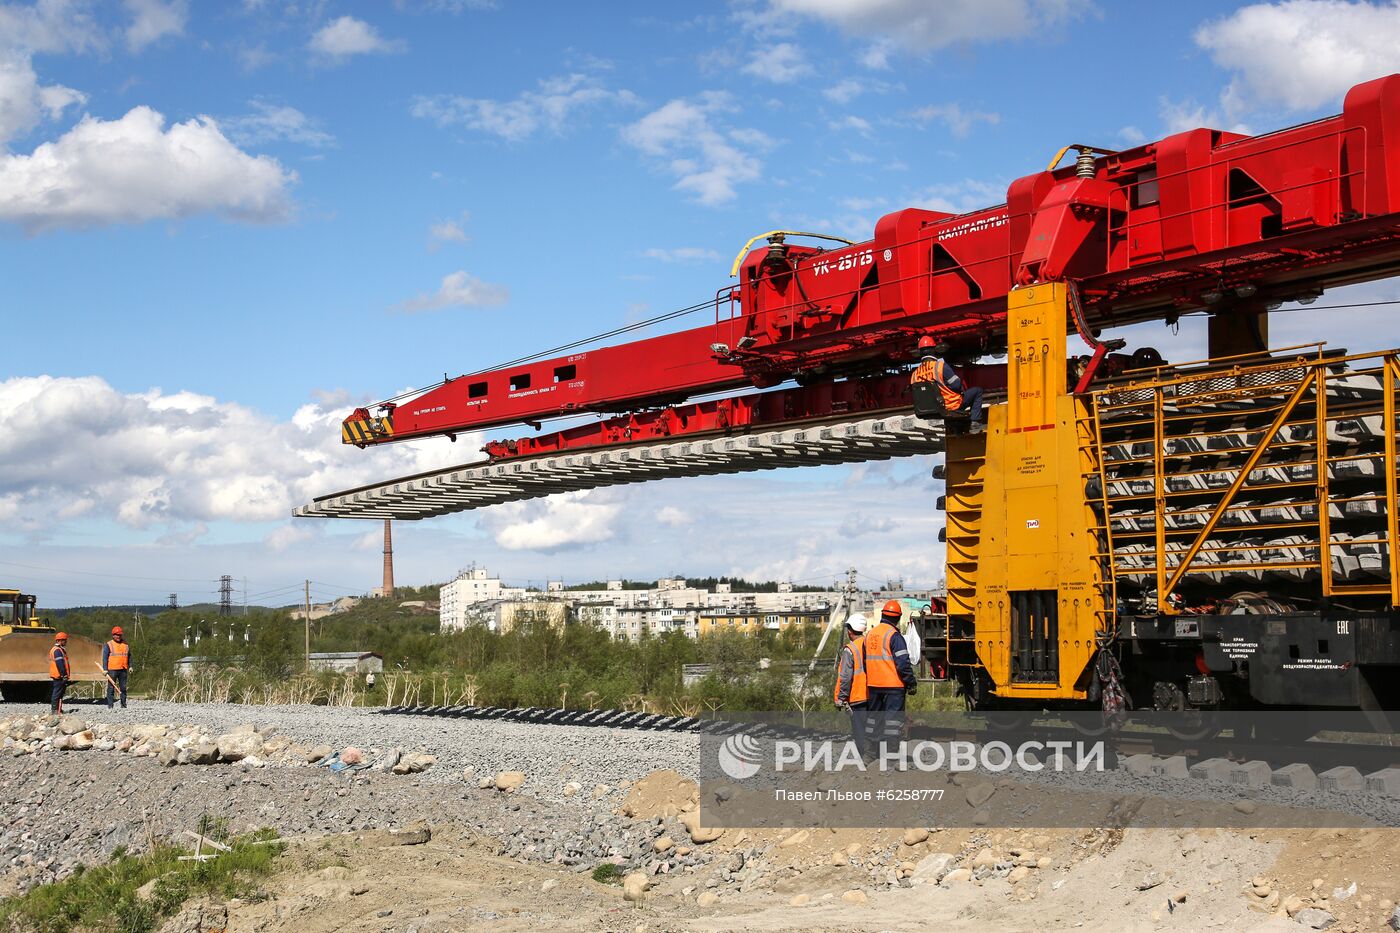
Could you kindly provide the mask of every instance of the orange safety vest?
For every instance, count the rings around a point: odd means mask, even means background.
[[[897,632],[896,628],[882,621],[866,634],[863,644],[867,687],[872,688],[902,688],[904,684],[899,675],[891,644],[892,637]]]
[[[849,704],[867,703],[868,697],[864,644],[862,640],[853,642],[849,641],[842,646],[842,650],[850,650],[853,658],[853,673],[848,700]],[[839,676],[841,661],[838,653],[837,667],[838,677],[833,693],[833,701],[840,703],[840,680]]]
[[[65,668],[69,667],[65,649],[61,646],[56,644],[51,647],[49,654],[50,670],[50,675],[51,679],[58,679],[64,677],[64,673],[60,672],[58,664],[58,660],[61,655],[64,662]]]
[[[911,377],[911,383],[935,382],[938,386],[944,402],[945,408],[951,411],[959,410],[963,403],[963,394],[951,389],[946,382],[946,374],[950,368],[942,359],[931,359],[923,362],[915,369]]]
[[[114,640],[108,640],[107,645],[109,653],[107,670],[112,671],[128,670],[129,664],[130,644],[123,641],[119,643]]]

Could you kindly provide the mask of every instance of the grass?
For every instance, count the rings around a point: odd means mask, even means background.
[[[591,874],[594,881],[605,884],[620,884],[622,879],[622,873],[617,865],[609,862],[598,865]]]
[[[188,850],[164,844],[140,856],[116,850],[107,864],[77,872],[64,880],[38,887],[0,903],[0,930],[42,933],[69,933],[73,931],[110,931],[114,933],[149,933],[193,896],[208,895],[223,899],[257,897],[257,880],[272,873],[283,844],[261,844],[275,836],[269,829],[231,840],[231,850],[206,861],[180,861]],[[149,898],[138,897],[137,889],[157,878]]]

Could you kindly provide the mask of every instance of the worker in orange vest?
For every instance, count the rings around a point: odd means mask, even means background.
[[[868,700],[867,705],[868,715],[867,726],[883,755],[891,745],[896,745],[906,726],[905,705],[906,696],[915,692],[917,685],[906,642],[898,627],[903,611],[902,603],[893,599],[884,603],[879,622],[866,634],[863,644],[865,658]]]
[[[967,412],[969,416],[969,432],[980,433],[984,428],[983,421],[982,388],[977,386],[965,386],[959,374],[945,359],[951,348],[947,343],[934,341],[933,337],[923,336],[918,345],[922,361],[911,375],[911,384],[929,382],[935,383],[940,390],[946,410],[950,412]]]
[[[905,696],[915,692],[917,684],[906,642],[898,627],[903,611],[902,603],[893,599],[886,602],[882,609],[879,623],[866,633],[863,643],[868,697],[868,710],[873,711],[902,711],[905,707]]]
[[[128,677],[131,671],[131,655],[129,643],[125,642],[123,630],[119,625],[111,629],[111,638],[104,646],[102,658],[102,667],[107,676],[108,682],[106,693],[106,701],[109,709],[113,708],[118,688],[120,692],[120,701],[122,708],[127,708],[127,689]]]
[[[62,714],[62,700],[71,675],[66,650],[68,635],[63,632],[58,632],[49,653],[49,672],[52,684],[51,689],[51,712]]]
[[[837,676],[834,692],[834,701],[837,707],[851,713],[852,737],[858,751],[863,755],[866,747],[865,713],[868,695],[864,653],[864,640],[867,624],[865,617],[860,614],[852,614],[845,620],[845,631],[848,641],[839,649],[837,663]]]

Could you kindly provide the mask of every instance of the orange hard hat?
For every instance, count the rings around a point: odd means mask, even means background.
[[[65,641],[68,639],[68,635],[64,632],[58,632],[55,636],[55,641]]]
[[[111,631],[111,635],[119,635],[123,634],[123,629],[119,626],[114,626]]]
[[[922,336],[918,343],[918,348],[920,349],[933,348],[936,344],[936,340],[931,336]]]
[[[883,607],[881,613],[882,617],[891,617],[898,618],[902,616],[903,612],[903,606],[901,602],[897,600],[891,599],[886,602]]]

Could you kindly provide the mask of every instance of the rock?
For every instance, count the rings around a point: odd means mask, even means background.
[[[332,880],[341,880],[348,879],[351,873],[349,867],[338,865],[333,865],[322,869],[317,873],[320,878]]]
[[[334,753],[334,748],[329,745],[322,744],[312,748],[305,754],[305,760],[309,763],[314,763],[319,761]]]
[[[357,837],[363,845],[374,847],[407,846],[424,844],[430,841],[432,835],[431,828],[425,823],[419,822],[400,830],[372,830],[361,834]]]
[[[246,732],[234,732],[219,736],[216,740],[219,759],[228,762],[236,762],[250,756],[260,754],[262,750],[262,739],[251,728]]]
[[[982,848],[975,857],[972,864],[972,868],[993,868],[997,863],[997,859],[990,848]]]
[[[1306,907],[1306,902],[1301,898],[1295,895],[1292,895],[1283,900],[1282,907],[1289,917],[1293,917]]]
[[[698,907],[705,908],[712,906],[717,903],[719,899],[718,895],[711,891],[705,891],[698,896],[696,902]]]
[[[790,835],[783,839],[779,844],[780,848],[790,848],[801,844],[809,839],[811,834],[809,830],[804,829]]]
[[[796,907],[806,906],[811,900],[810,895],[806,893],[800,893],[789,899],[789,906]]]
[[[383,772],[389,772],[399,764],[403,755],[401,749],[396,748],[392,748],[385,751],[374,763],[371,770]]]
[[[1159,872],[1153,871],[1146,874],[1137,884],[1137,890],[1142,891],[1150,890],[1164,883],[1165,877]]]
[[[1053,866],[1054,862],[1053,858],[1049,856],[1043,856],[1036,860],[1036,869],[1047,869]]]
[[[594,800],[600,799],[610,793],[611,789],[608,785],[602,784],[596,784],[592,791],[592,796]]]
[[[488,776],[482,776],[477,783],[478,788],[484,790],[493,788],[495,783],[493,778]]]
[[[367,893],[370,889],[367,883],[361,882],[357,882],[350,887],[349,891],[352,896],[359,896]]]
[[[1030,875],[1030,868],[1024,865],[1014,868],[1009,874],[1007,879],[1010,883],[1014,884],[1023,880]]]
[[[205,933],[212,930],[226,930],[228,925],[228,912],[225,906],[197,902],[187,905],[173,918],[160,927],[160,933]]]
[[[577,782],[571,782],[566,783],[562,791],[564,797],[571,797],[577,795],[582,788],[582,785]]]
[[[645,896],[651,885],[650,879],[644,872],[631,872],[626,875],[622,882],[623,899],[630,902],[640,902]]]
[[[849,857],[843,852],[837,852],[832,854],[829,861],[832,866],[839,867],[849,865]]]
[[[497,790],[505,792],[517,790],[525,783],[527,777],[524,771],[502,771],[497,774],[494,783]]]
[[[540,889],[541,893],[547,893],[555,888],[559,885],[559,881],[556,879],[547,879],[541,884]]]
[[[947,884],[970,881],[972,877],[972,872],[966,868],[961,868],[948,872],[942,879],[942,884]]]
[[[937,883],[956,860],[956,856],[950,853],[942,852],[928,855],[918,862],[911,874],[912,878],[924,880],[929,883]]]
[[[674,842],[670,836],[663,835],[652,842],[652,850],[658,853],[664,853],[669,851],[674,848]]]
[[[856,904],[864,904],[868,902],[869,898],[863,890],[857,889],[852,889],[841,895],[841,900],[847,903]]]
[[[1261,899],[1268,898],[1273,892],[1272,887],[1266,883],[1257,883],[1252,886],[1252,892],[1254,896]]]
[[[149,900],[154,896],[154,892],[158,882],[161,880],[159,876],[151,879],[140,886],[135,890],[135,895],[138,900],[144,901]]]
[[[59,732],[65,735],[71,735],[88,730],[88,726],[82,719],[74,715],[65,715],[59,719],[57,726]]]
[[[213,742],[201,741],[181,751],[188,753],[188,763],[198,765],[206,765],[215,763],[219,757],[219,748]]]
[[[1387,925],[1391,930],[1400,931],[1400,906],[1393,907],[1393,909],[1387,921]]]
[[[926,828],[910,828],[905,831],[902,837],[901,841],[904,846],[909,847],[917,846],[927,840],[930,834]]]
[[[706,827],[700,826],[700,810],[693,810],[680,814],[678,819],[687,831],[691,841],[698,844],[702,844],[714,841],[720,838],[724,832],[724,828]]]
[[[1251,800],[1237,800],[1232,806],[1237,812],[1248,815],[1257,812],[1257,804]]]
[[[975,809],[981,807],[995,794],[995,785],[990,782],[981,782],[968,787],[965,793],[966,802]]]
[[[1309,928],[1318,930],[1326,929],[1336,922],[1335,917],[1327,911],[1313,907],[1308,907],[1297,912],[1293,918],[1295,922]]]
[[[68,736],[67,746],[68,750],[81,751],[93,749],[94,743],[94,733],[90,730],[84,730]]]
[[[172,767],[179,763],[179,754],[175,749],[167,747],[157,752],[157,758],[160,765],[164,767]]]

